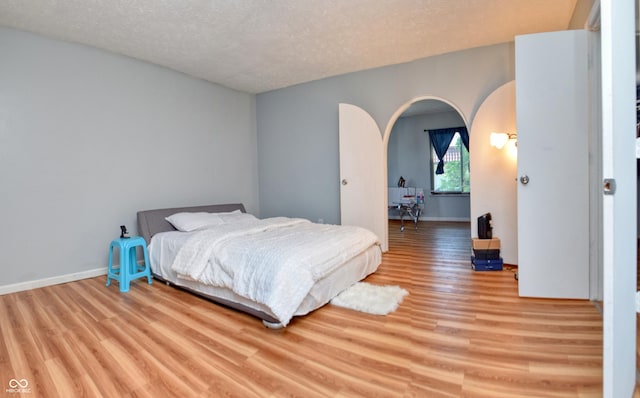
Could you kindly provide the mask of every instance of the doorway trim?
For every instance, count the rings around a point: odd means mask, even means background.
[[[390,135],[394,125],[402,114],[414,103],[426,100],[436,100],[447,104],[453,108],[461,117],[469,132],[470,128],[468,120],[464,112],[454,103],[444,98],[432,95],[426,95],[424,96],[415,97],[401,105],[393,114],[389,120],[385,129],[383,137],[382,150],[383,170],[384,186],[383,193],[384,197],[383,200],[385,205],[384,210],[384,239],[385,247],[389,248],[388,241],[388,189],[388,146]]]

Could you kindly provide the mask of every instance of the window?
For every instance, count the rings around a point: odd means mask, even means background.
[[[470,193],[470,187],[469,153],[463,144],[459,133],[456,132],[444,157],[444,173],[439,175],[435,174],[439,159],[432,144],[431,146],[431,189],[432,193]]]

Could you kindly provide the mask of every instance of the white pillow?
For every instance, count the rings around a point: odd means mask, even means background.
[[[248,220],[253,220],[257,219],[254,215],[247,213],[243,213],[238,210],[238,211],[231,212],[227,213],[219,213],[223,223],[231,223],[243,221]]]
[[[256,219],[256,217],[250,214],[243,213],[239,209],[229,212],[207,213],[209,212],[186,212],[176,213],[164,219],[170,222],[178,231],[185,232],[189,232],[213,227],[229,223],[236,222],[248,219]]]
[[[170,223],[179,231],[188,232],[224,224],[224,222],[218,213],[194,212],[180,212],[164,218]]]

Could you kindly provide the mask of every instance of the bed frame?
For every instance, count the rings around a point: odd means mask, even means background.
[[[237,204],[228,204],[210,205],[186,207],[179,207],[139,211],[137,214],[138,232],[145,240],[148,245],[154,235],[161,232],[175,231],[176,229],[164,218],[179,212],[228,212],[236,210],[246,211],[243,204],[235,203]],[[168,285],[184,290],[218,304],[249,314],[262,320],[265,326],[278,329],[279,321],[268,314],[235,302],[230,301],[217,297],[210,296],[198,291],[183,286],[177,285],[171,281],[166,280],[155,273],[153,277],[164,282]]]

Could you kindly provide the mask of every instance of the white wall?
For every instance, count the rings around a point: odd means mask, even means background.
[[[468,221],[470,212],[469,195],[431,195],[430,190],[431,184],[430,161],[430,151],[431,147],[428,134],[425,130],[461,126],[465,125],[464,121],[456,111],[452,111],[404,117],[399,118],[394,125],[390,135],[387,149],[388,187],[396,186],[400,175],[406,180],[406,186],[419,187],[424,189],[425,195],[425,203],[421,218],[425,220],[439,220]]]
[[[136,232],[136,211],[149,208],[229,202],[243,202],[249,211],[258,212],[255,96],[231,90],[163,68],[125,57],[12,29],[0,28],[0,207],[1,211],[0,246],[1,260],[0,287],[59,276],[106,268],[109,242],[119,234],[119,225],[125,224],[132,233]]]
[[[495,90],[481,105],[474,120],[470,135],[471,189],[472,194],[470,206],[471,210],[472,235],[477,237],[477,217],[488,212],[492,214],[493,236],[501,239],[501,256],[506,264],[518,264],[517,235],[517,152],[516,141],[510,139],[503,149],[498,149],[490,145],[490,132],[516,133],[516,122],[515,81],[511,81]]]

